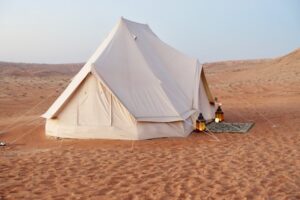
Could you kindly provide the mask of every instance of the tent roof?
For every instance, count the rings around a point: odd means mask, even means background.
[[[183,54],[166,44],[157,37],[147,25],[134,22],[121,18],[117,24],[108,36],[81,70],[74,78],[66,89],[42,117],[49,118],[56,116],[59,111],[84,79],[88,73],[92,73],[104,84],[109,88],[113,95],[117,97],[134,117],[139,121],[155,121],[162,122],[183,120],[190,116],[193,112],[193,103],[197,82],[200,76],[201,66],[198,61]]]

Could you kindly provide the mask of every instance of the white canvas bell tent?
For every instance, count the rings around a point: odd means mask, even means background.
[[[71,82],[65,90],[42,117],[46,118],[46,135],[65,138],[95,138],[136,140],[163,137],[184,137],[193,131],[193,117],[201,111],[206,119],[213,119],[215,107],[207,84],[202,66],[197,59],[191,58],[183,54],[166,44],[157,37],[147,25],[134,22],[121,18],[108,36]]]

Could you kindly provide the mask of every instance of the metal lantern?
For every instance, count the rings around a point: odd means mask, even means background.
[[[215,119],[216,123],[217,121],[221,122],[224,121],[224,112],[222,110],[221,105],[220,103],[215,113]]]
[[[196,121],[196,128],[198,131],[202,131],[206,130],[206,122],[202,114],[203,113],[200,113],[197,120]]]

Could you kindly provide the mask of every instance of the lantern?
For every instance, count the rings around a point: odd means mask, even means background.
[[[203,113],[200,113],[197,120],[196,121],[196,127],[197,131],[204,131],[206,128],[206,122],[202,114]]]
[[[224,113],[221,108],[221,104],[220,103],[215,113],[215,122],[218,122],[216,123],[224,121]]]

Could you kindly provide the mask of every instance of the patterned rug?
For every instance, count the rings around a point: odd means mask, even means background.
[[[254,123],[230,123],[224,122],[218,123],[212,122],[208,124],[207,125],[207,129],[212,132],[217,133],[221,133],[225,132],[230,133],[246,133],[253,127]]]

